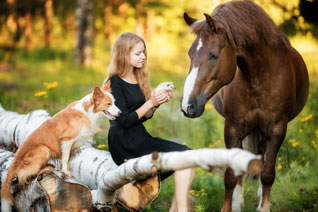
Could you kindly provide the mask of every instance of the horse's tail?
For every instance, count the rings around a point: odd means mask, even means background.
[[[256,130],[254,130],[245,137],[242,142],[243,149],[244,149],[251,152],[255,154],[259,154],[260,153],[259,150],[260,136],[258,131]]]
[[[11,188],[13,179],[14,175],[15,176],[13,168],[10,167],[6,177],[2,184],[1,189],[1,211],[4,212],[11,212],[14,198],[12,193],[13,193]]]

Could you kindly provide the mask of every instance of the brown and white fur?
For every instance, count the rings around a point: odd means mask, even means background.
[[[23,187],[31,182],[39,174],[40,170],[46,166],[49,159],[61,159],[62,172],[69,176],[71,176],[68,166],[69,157],[72,149],[80,147],[95,134],[100,124],[103,117],[106,116],[110,119],[114,119],[120,114],[120,110],[115,106],[113,97],[110,92],[110,80],[101,88],[95,87],[94,91],[80,100],[72,103],[51,118],[46,121],[27,138],[18,149],[1,188],[1,212],[10,212],[12,207],[14,198],[13,194],[16,186]]]

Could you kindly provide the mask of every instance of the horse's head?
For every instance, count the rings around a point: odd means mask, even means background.
[[[206,102],[223,86],[231,82],[235,74],[236,68],[236,58],[234,49],[229,41],[226,31],[222,23],[215,21],[210,15],[204,14],[206,19],[198,20],[189,17],[185,12],[184,17],[185,22],[190,26],[192,30],[197,36],[195,40],[190,48],[188,53],[191,60],[190,70],[184,86],[183,95],[181,99],[181,108],[185,116],[192,118],[198,117],[203,114]]]

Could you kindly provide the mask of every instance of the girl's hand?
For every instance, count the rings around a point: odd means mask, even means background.
[[[172,92],[169,90],[170,91],[165,91],[166,95],[166,101],[165,99],[164,103],[169,101],[173,96]]]
[[[154,106],[158,106],[170,100],[172,97],[173,96],[171,91],[166,91],[154,92],[154,90],[151,94],[150,100],[151,102]]]
[[[151,96],[149,100],[152,104],[154,106],[158,106],[167,101],[171,98],[171,95],[166,92],[167,91],[163,91],[155,92],[153,91],[151,94]]]

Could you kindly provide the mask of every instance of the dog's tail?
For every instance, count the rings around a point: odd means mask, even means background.
[[[11,167],[10,166],[8,173],[5,179],[2,184],[1,189],[1,211],[4,212],[10,212],[12,211],[12,207],[14,198],[13,196],[13,192],[11,188],[13,177],[13,171],[14,170],[10,169]]]

